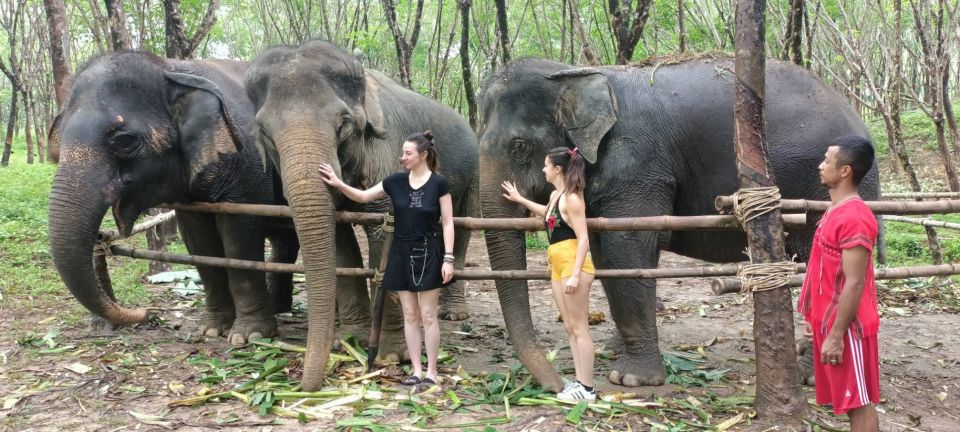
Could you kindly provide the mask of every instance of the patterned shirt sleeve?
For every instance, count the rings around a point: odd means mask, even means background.
[[[877,235],[877,228],[875,219],[863,213],[848,213],[846,218],[839,226],[838,238],[839,240],[838,245],[839,249],[850,249],[858,246],[862,246],[872,253]]]

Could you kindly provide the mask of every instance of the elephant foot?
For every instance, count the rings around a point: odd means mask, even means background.
[[[466,302],[458,301],[454,302],[448,301],[443,301],[438,312],[439,319],[450,321],[460,321],[468,319],[470,315],[468,306]]]
[[[263,337],[271,338],[277,336],[277,320],[272,316],[265,318],[241,319],[239,318],[235,320],[229,334],[228,340],[232,346],[241,346],[255,339]]]
[[[796,347],[797,353],[797,361],[800,383],[810,386],[815,386],[814,366],[813,349],[812,342],[806,338],[797,343]]]
[[[234,323],[235,315],[231,313],[210,312],[206,312],[199,328],[200,335],[204,337],[212,337],[210,338],[226,335]]]
[[[659,386],[664,384],[666,376],[666,371],[659,353],[657,355],[643,358],[624,355],[611,363],[608,379],[612,383],[628,387],[651,386]]]
[[[410,359],[406,344],[405,337],[402,329],[394,331],[382,330],[378,348],[378,353],[376,361],[379,363],[399,363],[411,360]]]

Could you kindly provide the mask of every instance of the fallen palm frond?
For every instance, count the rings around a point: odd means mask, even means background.
[[[393,365],[370,371],[366,371],[366,354],[354,338],[340,340],[340,351],[331,353],[327,365],[327,387],[315,392],[302,392],[297,381],[304,347],[288,343],[268,340],[254,341],[249,347],[220,354],[194,354],[186,360],[199,370],[197,395],[169,402],[168,407],[192,406],[212,401],[236,400],[248,405],[262,415],[273,415],[308,422],[320,419],[335,419],[338,430],[366,430],[375,431],[486,428],[511,423],[516,407],[536,407],[561,410],[567,423],[589,429],[627,416],[642,417],[644,423],[673,430],[700,429],[724,430],[753,417],[752,397],[720,396],[708,390],[697,396],[683,392],[676,398],[644,399],[636,393],[611,392],[594,402],[571,403],[557,399],[555,394],[539,386],[520,364],[499,372],[472,374],[461,368],[447,368],[440,385],[414,390],[396,385],[403,373]],[[663,356],[669,382],[688,388],[707,387],[725,381],[725,371],[710,367],[701,352],[666,352]],[[380,422],[378,418],[392,411],[410,413],[394,423]],[[448,346],[440,353],[448,365],[453,359]],[[469,421],[461,422],[447,416],[453,414],[465,415]],[[452,350],[470,352],[459,347]]]

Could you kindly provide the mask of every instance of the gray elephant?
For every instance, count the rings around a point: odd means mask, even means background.
[[[181,61],[165,59],[144,52],[117,52],[94,57],[77,71],[66,106],[53,125],[51,136],[60,142],[60,160],[49,198],[49,240],[54,263],[65,285],[89,311],[115,325],[131,324],[147,320],[146,310],[131,310],[118,305],[112,294],[100,289],[95,278],[91,257],[96,235],[107,209],[112,207],[114,219],[121,233],[128,234],[138,216],[156,204],[192,201],[283,204],[279,179],[271,164],[260,156],[252,136],[253,110],[241,83],[248,64],[234,61]],[[290,273],[265,278],[263,273],[198,266],[206,294],[206,310],[199,332],[208,336],[229,335],[230,343],[241,344],[256,336],[273,337],[278,330],[274,312],[291,308],[292,281]],[[295,262],[298,246],[294,231],[260,217],[177,211],[182,238],[191,254],[264,261],[264,238],[270,235],[274,262]]]
[[[362,189],[372,186],[400,168],[398,161],[403,140],[412,133],[431,129],[434,134],[439,158],[439,170],[449,182],[455,216],[471,216],[476,214],[478,149],[476,136],[464,119],[451,109],[405,88],[377,71],[365,69],[356,58],[328,42],[310,41],[298,47],[286,46],[272,48],[256,58],[246,76],[245,87],[257,110],[256,120],[258,141],[279,169],[301,243],[310,308],[309,325],[303,384],[305,390],[319,387],[334,335],[334,307],[338,311],[342,332],[350,332],[364,339],[369,334],[370,300],[364,279],[335,278],[334,267],[363,267],[358,241],[349,225],[334,225],[334,212],[342,210],[385,212],[391,207],[387,199],[367,204],[356,204],[331,191],[322,181],[318,169],[321,163],[331,163],[344,182]],[[396,304],[387,304],[380,344],[380,358],[402,359],[407,356],[403,341],[402,316]],[[467,315],[464,285],[458,281],[442,291],[441,319],[465,319]],[[469,231],[457,230],[455,242],[455,268],[463,268],[469,237]],[[371,267],[376,267],[381,251],[381,236],[372,228],[366,226]]]
[[[589,217],[620,217],[715,214],[714,197],[733,193],[738,187],[733,145],[733,63],[728,59],[701,59],[649,67],[631,66],[580,68],[545,60],[515,60],[484,82],[481,97],[481,204],[484,217],[523,217],[522,208],[501,198],[500,183],[514,180],[523,195],[544,203],[550,191],[540,170],[547,150],[557,146],[578,147],[589,163],[585,195]],[[831,139],[847,134],[868,135],[863,122],[841,97],[806,70],[770,60],[766,76],[766,114],[769,163],[784,198],[828,199],[827,189],[820,184],[817,168]],[[658,346],[655,281],[615,279],[602,282],[619,335],[612,344],[621,356],[611,364],[610,382],[627,386],[661,385],[666,376]],[[714,262],[744,261],[745,235],[737,232],[608,232],[591,234],[591,251],[599,269],[656,268],[661,249]],[[521,361],[542,384],[557,389],[561,381],[538,347],[531,319],[526,281],[497,281],[497,288],[509,335]],[[523,233],[487,231],[486,238],[492,268],[499,270],[526,268]],[[811,219],[807,228],[787,237],[788,253],[807,259],[815,221]],[[860,185],[860,195],[867,199],[879,197],[878,175],[875,166]]]

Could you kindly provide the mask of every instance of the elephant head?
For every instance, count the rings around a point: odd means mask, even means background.
[[[521,60],[511,64],[484,82],[480,97],[481,125],[480,129],[481,205],[484,217],[524,217],[525,209],[502,198],[501,183],[506,180],[515,181],[522,194],[536,202],[546,202],[551,188],[543,176],[542,167],[548,150],[557,146],[578,147],[588,162],[593,163],[597,160],[601,142],[616,121],[616,101],[609,87],[606,76],[597,70],[589,68],[571,69],[567,65],[541,60]],[[537,342],[531,318],[527,281],[496,281],[500,303],[511,341],[521,361],[542,385],[558,389],[561,385],[559,377],[548,362]],[[485,235],[492,268],[496,270],[517,270],[526,268],[524,235],[520,232],[486,231]]]
[[[56,268],[68,289],[90,311],[115,325],[143,322],[148,318],[145,310],[132,310],[120,306],[97,285],[91,258],[97,233],[107,209],[112,207],[114,219],[121,234],[129,234],[135,220],[143,211],[160,203],[190,200],[190,190],[203,183],[207,167],[229,154],[237,154],[245,135],[224,100],[224,92],[210,80],[153,55],[139,52],[116,52],[93,58],[80,68],[73,83],[71,94],[50,133],[60,144],[60,160],[49,198],[49,241]],[[230,67],[242,69],[243,64],[231,63]],[[238,80],[235,88],[242,89]]]
[[[335,210],[342,197],[331,192],[322,181],[318,169],[321,163],[330,163],[348,184],[370,186],[366,178],[382,178],[385,174],[366,172],[365,158],[380,158],[367,143],[368,138],[384,136],[383,114],[374,80],[369,79],[358,59],[327,42],[311,41],[299,47],[275,47],[263,53],[254,60],[246,76],[246,90],[256,109],[257,140],[279,169],[286,197],[289,202],[302,249],[309,303],[309,328],[302,386],[308,391],[320,387],[327,359],[333,342],[336,289]]]

